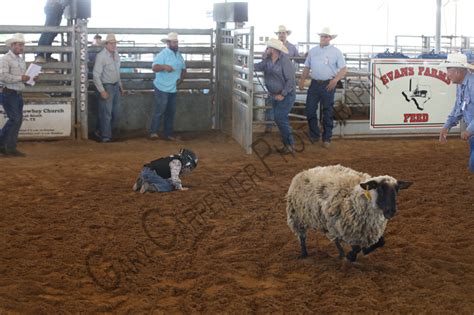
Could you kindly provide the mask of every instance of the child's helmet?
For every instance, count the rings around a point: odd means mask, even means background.
[[[181,162],[184,168],[188,168],[193,169],[197,167],[198,159],[196,155],[192,150],[182,148],[179,153]]]

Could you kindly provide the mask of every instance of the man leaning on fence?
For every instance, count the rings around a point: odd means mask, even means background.
[[[287,37],[291,34],[291,30],[287,29],[285,25],[278,25],[278,30],[274,33],[278,36],[278,40],[280,40],[287,49],[287,53],[288,57],[298,57],[299,55],[298,51],[295,45],[294,45],[287,40]],[[265,111],[265,121],[274,121],[274,115],[273,108],[267,108]],[[265,133],[270,133],[272,130],[272,123],[268,123],[265,127]],[[263,59],[267,57],[268,47],[263,56]]]
[[[120,78],[120,57],[117,51],[117,41],[114,34],[108,34],[105,41],[105,48],[97,54],[93,70],[93,81],[100,95],[98,104],[100,137],[100,142],[110,142],[112,139],[112,128],[117,124],[121,109],[120,96],[124,92]]]
[[[22,91],[25,87],[25,83],[31,78],[25,74],[26,68],[26,64],[22,56],[24,50],[25,40],[23,34],[16,33],[6,41],[6,45],[10,48],[9,52],[0,59],[0,80],[3,86],[3,107],[8,119],[1,130],[0,137],[0,154],[4,156],[21,157],[26,155],[17,149],[17,141],[23,118],[23,104]]]
[[[317,117],[318,103],[321,102],[323,123],[324,130],[322,135],[323,147],[328,148],[331,141],[333,125],[333,107],[337,82],[343,78],[347,72],[346,65],[341,51],[329,43],[338,35],[332,33],[328,28],[324,28],[319,34],[320,38],[320,44],[312,48],[309,52],[305,62],[305,66],[299,84],[299,89],[303,90],[305,81],[311,71],[311,83],[307,92],[306,105],[306,112],[311,141],[314,143],[319,142],[320,134]]]
[[[288,56],[288,50],[280,40],[276,39],[271,39],[266,43],[267,47],[268,57],[261,62],[254,65],[255,71],[263,71],[264,74],[265,84],[269,94],[269,99],[273,109],[275,122],[279,129],[282,138],[283,146],[278,152],[284,154],[295,154],[294,140],[288,116],[295,102],[296,94],[295,68]]]

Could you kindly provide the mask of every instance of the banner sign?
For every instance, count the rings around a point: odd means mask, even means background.
[[[454,105],[456,92],[456,86],[447,77],[447,69],[439,66],[442,60],[426,59],[371,59],[372,87],[370,105],[370,129],[398,129],[421,128],[441,128]]]
[[[59,103],[57,104],[25,104],[23,110],[23,122],[19,134],[19,138],[46,138],[67,137],[71,136],[71,103]],[[7,116],[3,108],[0,103],[0,128],[4,125],[7,120]]]

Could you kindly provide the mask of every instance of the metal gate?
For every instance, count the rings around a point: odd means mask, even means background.
[[[253,124],[253,96],[254,92],[253,85],[254,61],[254,27],[244,29],[238,29],[234,30],[234,61],[233,65],[234,73],[233,77],[234,81],[233,88],[232,121],[232,137],[246,150],[247,154],[252,154],[251,146],[252,142]]]

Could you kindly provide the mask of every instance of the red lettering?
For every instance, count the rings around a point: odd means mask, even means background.
[[[425,68],[423,67],[418,67],[418,76],[421,76],[422,75]]]
[[[403,77],[408,75],[408,69],[409,68],[405,67],[401,69],[401,76]]]
[[[395,71],[394,79],[397,79],[401,77],[401,74],[399,70],[397,68]]]
[[[430,67],[426,68],[423,74],[425,76],[431,76],[430,68],[428,68]]]
[[[424,123],[429,121],[429,114],[427,113],[405,113],[404,116],[404,123]]]
[[[391,82],[393,79],[393,71],[392,71],[390,72],[389,72],[386,74],[390,80]]]
[[[438,70],[438,74],[437,78],[441,80],[447,84],[449,85],[451,82],[447,77],[447,73],[443,72],[442,70]]]
[[[391,81],[407,76],[413,76],[414,74],[414,68],[412,67],[406,67],[402,68],[393,70],[395,71],[390,71],[380,77],[381,80],[384,85],[388,84]]]

